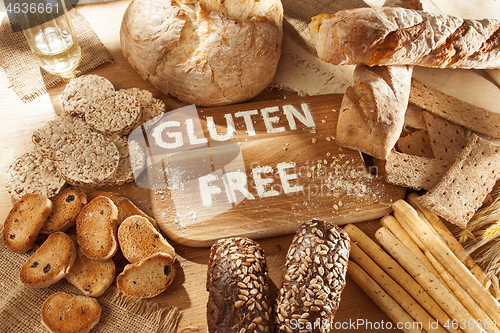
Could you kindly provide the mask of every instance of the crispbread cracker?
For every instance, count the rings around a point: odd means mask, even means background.
[[[467,144],[467,139],[464,127],[453,123],[445,119],[432,114],[424,110],[423,114],[430,140],[430,146],[435,157],[446,161],[451,164],[456,159]]]
[[[129,152],[129,140],[125,137],[116,137],[113,141],[118,150],[120,157],[116,172],[113,176],[108,179],[106,183],[111,186],[120,185],[134,181],[134,172],[132,164],[132,157]],[[134,159],[134,168],[142,168],[143,164],[139,166],[137,161],[145,161],[145,154],[141,147],[138,145],[133,149]]]
[[[88,125],[93,129],[98,132],[108,136],[121,136],[129,134],[134,129],[139,126],[142,115],[141,111],[141,107],[137,99],[126,91],[121,89],[120,91],[108,93],[102,101],[91,112],[90,110],[85,113],[85,119]]]
[[[77,117],[63,116],[59,116],[50,121],[42,127],[32,133],[32,139],[35,149],[48,158],[55,159],[57,150],[61,148],[66,142],[74,140],[75,136],[87,134],[92,132],[92,129],[81,119]]]
[[[62,188],[66,185],[66,181],[60,176],[53,161],[46,158],[38,152],[33,151],[25,154],[16,159],[12,165],[8,168],[6,176],[6,187],[8,192],[15,200],[19,200],[22,196],[28,193],[36,193],[44,196],[50,198],[60,192]]]
[[[92,133],[75,137],[73,141],[67,142],[57,150],[55,163],[60,175],[72,186],[87,187],[97,187],[106,185],[108,179],[116,173],[119,162],[119,153],[115,145],[107,138],[97,133]]]
[[[495,138],[500,138],[500,113],[491,112],[483,108],[478,107],[445,94],[422,83],[416,79],[412,79],[412,84],[410,92],[409,102],[447,120],[463,126],[472,130],[475,132],[482,133]]]
[[[104,98],[107,95],[115,91],[115,90],[111,82],[103,77],[95,75],[84,75],[70,81],[66,86],[61,95],[63,109],[65,115],[83,117],[86,112],[90,112],[94,110]]]
[[[419,130],[404,136],[400,137],[396,144],[396,149],[400,152],[405,154],[418,156],[428,158],[430,159],[434,157],[433,151],[430,146],[430,141],[428,133],[424,130]]]
[[[500,177],[500,146],[492,143],[473,134],[470,139],[465,148],[457,159],[436,186],[426,194],[416,199],[422,205],[448,221],[462,228],[466,227],[468,222],[475,212],[483,203],[486,197],[491,191],[496,182]]]
[[[142,112],[141,125],[147,121],[163,114],[166,112],[166,107],[164,102],[159,99],[154,98],[153,94],[151,92],[137,88],[126,89],[126,91],[133,96],[138,99]]]
[[[386,161],[386,181],[396,185],[412,188],[416,190],[424,189],[429,190],[437,184],[445,173],[449,166],[446,162],[436,159],[431,159],[397,152],[393,151],[388,157]]]

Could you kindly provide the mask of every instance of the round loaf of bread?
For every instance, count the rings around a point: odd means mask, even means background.
[[[185,102],[202,106],[225,105],[244,101],[255,96],[270,84],[275,74],[281,51],[283,10],[280,0],[259,1],[255,0],[193,0],[189,1],[165,0],[134,0],[129,6],[124,14],[120,33],[122,50],[127,61],[146,79],[160,90]]]

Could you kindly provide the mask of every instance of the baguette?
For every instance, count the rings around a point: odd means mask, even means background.
[[[341,11],[334,14],[323,14],[313,17],[309,27],[320,59],[335,65],[351,65],[364,64],[369,66],[378,65],[415,65],[427,67],[491,69],[500,68],[500,21],[491,19],[478,20],[464,19],[451,16],[400,8],[361,8]]]
[[[347,88],[343,98],[338,119],[336,141],[339,145],[355,149],[379,159],[385,160],[399,138],[403,128],[410,90],[413,66],[380,66],[370,67],[363,65],[357,65],[353,74],[354,84]],[[419,0],[396,1],[389,0],[383,6],[403,6],[407,8],[423,9]]]

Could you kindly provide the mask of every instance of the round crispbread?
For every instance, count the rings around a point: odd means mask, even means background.
[[[66,182],[59,174],[53,161],[44,157],[38,152],[33,151],[25,154],[16,159],[12,165],[8,168],[6,176],[6,187],[9,193],[15,200],[19,200],[24,194],[31,193],[40,194],[48,198],[50,198],[59,193],[66,184]]]
[[[73,186],[86,187],[99,187],[107,184],[108,179],[114,176],[117,170],[119,162],[119,153],[114,143],[103,135],[96,133],[92,133],[76,136],[73,141],[68,141],[57,151],[55,164],[59,173],[67,182]]]
[[[66,86],[61,95],[63,109],[65,115],[83,117],[87,111],[92,111],[107,94],[115,91],[113,84],[108,80],[103,77],[95,75],[84,75],[69,82]]]

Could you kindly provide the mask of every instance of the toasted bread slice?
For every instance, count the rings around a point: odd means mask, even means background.
[[[103,196],[99,196],[87,204],[80,212],[76,220],[77,241],[82,252],[89,258],[97,260],[107,260],[114,256],[118,248],[117,234],[117,216],[118,212],[117,208],[111,199]]]
[[[113,201],[117,200],[116,199],[120,198],[119,194],[115,192],[103,191],[97,190],[90,188],[86,188],[82,187],[78,189],[82,190],[85,193],[87,197],[87,201],[89,202],[98,197],[99,196],[103,196],[107,197]]]
[[[113,282],[116,274],[116,270],[115,265],[112,259],[109,259],[105,261],[99,261],[87,258],[78,247],[78,256],[73,266],[67,275],[65,276],[66,280],[76,287],[86,296],[97,297],[103,294]]]
[[[132,203],[127,197],[121,197],[112,201],[114,201],[118,209],[118,226],[127,218],[134,215],[138,215],[143,217],[147,219],[154,227],[154,228],[158,229],[157,222],[153,218],[149,216]]]
[[[87,203],[87,199],[85,193],[78,189],[71,186],[50,199],[53,204],[52,214],[48,217],[40,231],[43,234],[49,234],[56,231],[65,231],[76,224],[76,219],[80,211]]]
[[[75,261],[77,256],[76,246],[69,236],[62,232],[56,232],[49,235],[46,240],[21,267],[20,272],[20,278],[22,283],[33,288],[42,288],[47,287],[59,281],[69,272]]]
[[[140,298],[150,298],[158,295],[164,291],[172,282],[176,273],[176,269],[174,265],[174,259],[169,255],[165,253],[156,253],[137,262],[132,264],[126,265],[122,273],[117,278],[117,286],[120,291],[129,296]]]
[[[49,199],[39,194],[25,194],[14,205],[7,217],[4,224],[3,233],[4,241],[8,249],[13,252],[22,253],[26,252],[32,248],[41,229],[47,218],[51,213],[53,205]]]
[[[125,219],[118,229],[118,240],[122,253],[127,260],[132,263],[136,262],[157,252],[161,252],[169,254],[173,258],[175,258],[175,250],[155,228],[151,224],[146,218],[138,215],[134,215]]]
[[[44,326],[52,333],[88,333],[99,321],[101,316],[102,308],[96,299],[90,297],[74,295],[61,292],[57,292],[46,299],[41,308],[41,320]]]

